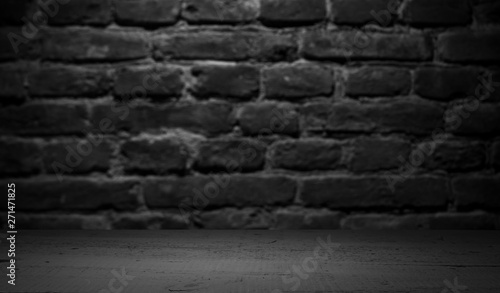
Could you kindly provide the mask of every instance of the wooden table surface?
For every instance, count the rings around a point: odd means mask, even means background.
[[[488,232],[470,231],[397,231],[391,232],[369,231],[218,231],[192,230],[188,231],[18,231],[16,246],[16,286],[8,285],[6,277],[6,245],[4,239],[1,244],[2,284],[0,289],[4,292],[240,292],[446,292],[452,293],[465,292],[500,293],[500,233],[493,231]]]

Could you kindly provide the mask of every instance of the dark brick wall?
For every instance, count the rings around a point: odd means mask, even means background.
[[[275,229],[350,229],[373,228],[428,229],[500,229],[500,0],[22,0],[7,0],[0,13],[0,180],[7,194],[7,182],[15,182],[18,228],[91,229],[252,228]],[[7,205],[3,204],[0,213],[5,224]]]

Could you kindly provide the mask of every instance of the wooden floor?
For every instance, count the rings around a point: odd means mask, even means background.
[[[452,293],[465,292],[500,293],[500,232],[399,231],[395,232],[335,231],[66,231],[18,231],[16,253],[17,275],[16,286],[7,285],[5,273],[7,247],[2,239],[2,283],[0,289],[4,292],[233,292],[420,292]]]

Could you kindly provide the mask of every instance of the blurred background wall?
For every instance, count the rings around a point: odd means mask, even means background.
[[[6,194],[8,183],[15,183],[17,228],[32,229],[160,229],[183,228],[268,229],[342,229],[381,228],[410,229],[499,229],[500,221],[500,1],[430,0],[76,0],[42,1],[2,0],[0,36],[0,177]],[[0,210],[4,227],[8,216],[5,201]]]

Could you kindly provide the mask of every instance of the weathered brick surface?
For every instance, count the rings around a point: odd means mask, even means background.
[[[347,229],[403,229],[407,230],[422,229],[434,229],[445,230],[456,229],[460,230],[475,229],[495,229],[495,223],[496,219],[495,215],[481,212],[473,212],[471,213],[438,213],[434,215],[430,214],[413,214],[401,215],[379,214],[356,214],[345,218],[342,223],[342,228]]]
[[[400,4],[398,0],[331,0],[331,11],[333,22],[340,24],[361,25],[368,23],[371,24],[376,24],[383,27],[392,24],[397,16],[397,10]]]
[[[249,208],[241,209],[228,208],[221,211],[210,211],[201,213],[199,217],[199,221],[203,228],[210,229],[267,229],[271,227],[272,216],[268,212],[258,209]]]
[[[32,229],[55,230],[78,230],[82,229],[99,230],[109,229],[110,226],[104,216],[100,215],[77,215],[55,214],[20,213],[16,218],[17,226],[20,229]]]
[[[447,100],[464,98],[470,95],[474,96],[476,88],[480,83],[479,77],[481,76],[481,71],[473,68],[449,68],[445,67],[441,68],[437,67],[423,67],[417,69],[415,73],[415,92],[420,95],[427,98],[439,100]]]
[[[171,229],[200,228],[227,229],[500,229],[498,206],[500,159],[500,66],[499,0],[99,0],[6,0],[0,15],[0,178],[18,185],[19,227],[38,229]]]
[[[463,25],[469,23],[471,20],[471,11],[469,3],[467,0],[410,0],[405,6],[402,13],[402,17],[405,22],[413,25],[426,26],[430,26],[435,25],[439,26],[454,25]]]
[[[0,60],[4,61],[7,60],[13,60],[18,59],[22,57],[26,58],[31,57],[29,53],[35,46],[29,39],[24,36],[27,30],[23,27],[15,26],[11,26],[7,27],[0,27],[0,33],[3,37],[0,40]],[[31,36],[36,32],[30,32],[26,35]]]
[[[5,0],[2,4],[4,5],[4,9],[1,10],[0,15],[0,24],[23,24],[22,18],[28,16],[28,13],[31,12],[34,5],[34,0]]]
[[[87,126],[86,121],[87,114],[84,105],[75,103],[67,104],[56,103],[50,104],[32,103],[30,104],[9,106],[0,108],[0,134],[36,135],[78,134]]]
[[[213,97],[246,100],[257,97],[260,89],[260,74],[259,69],[254,66],[244,65],[238,66],[197,66],[192,68],[192,74],[197,80],[192,90],[195,96],[202,98],[215,98]]]
[[[478,3],[474,7],[474,17],[477,22],[481,24],[496,24],[500,23],[500,2],[493,0],[491,1],[477,1]]]
[[[41,148],[41,154],[43,166],[47,173],[59,173],[67,168],[69,169],[66,173],[70,174],[89,173],[93,171],[98,171],[105,172],[110,168],[113,150],[113,147],[111,142],[101,137],[95,137],[95,139],[75,139],[59,141],[59,140],[44,143]]]
[[[61,25],[82,24],[101,25],[105,25],[111,22],[112,18],[112,9],[111,11],[112,0],[89,0],[69,1],[61,5],[57,0],[50,0],[48,1],[39,1],[39,9],[48,15],[48,21],[50,24]],[[117,1],[118,4],[124,1]],[[59,7],[56,9],[53,7]]]
[[[439,35],[437,41],[437,53],[440,58],[445,61],[450,62],[500,62],[500,56],[500,34],[498,29],[489,29],[491,30],[468,31],[446,32]]]
[[[464,171],[484,168],[487,157],[487,151],[485,146],[480,143],[470,143],[458,141],[447,141],[439,143],[425,143],[419,146],[422,150],[433,150],[425,160],[422,166],[429,169],[435,169],[451,171]]]
[[[125,159],[124,167],[127,172],[134,173],[150,173],[161,174],[177,172],[181,172],[185,170],[187,166],[187,162],[189,155],[185,147],[179,139],[175,138],[152,138],[146,137],[144,138],[134,138],[124,143],[121,148],[121,151]]]
[[[482,212],[471,212],[469,213],[439,213],[430,219],[430,229],[449,230],[455,229],[458,230],[486,230],[499,229],[496,227],[497,217],[493,214],[486,213]]]
[[[500,193],[500,180],[499,176],[479,176],[481,175],[473,176],[464,176],[462,175],[452,180],[452,186],[454,194],[454,198],[458,207],[466,209],[473,208],[498,209],[500,206],[500,197],[498,196]]]
[[[439,105],[416,98],[407,98],[391,101],[367,103],[351,102],[353,101],[330,104],[312,104],[307,106],[303,113],[307,128],[314,130],[322,129],[332,132],[368,132],[372,131],[391,132],[400,132],[418,134],[429,134],[435,129],[443,124],[443,119],[444,109]]]
[[[314,65],[305,64],[290,66],[278,66],[264,69],[263,74],[263,82],[265,90],[265,97],[268,99],[278,99],[295,100],[303,98],[319,96],[327,96],[332,94],[334,85],[333,74],[332,70],[327,67],[322,67]]]
[[[406,230],[429,229],[430,225],[431,217],[425,214],[421,215],[401,215],[379,214],[368,213],[370,214],[355,214],[347,216],[342,222],[342,228],[351,230],[370,229],[401,229]]]
[[[297,170],[301,171],[316,170],[333,170],[339,168],[342,155],[342,147],[337,141],[315,140],[289,140],[277,143],[271,147],[272,151],[270,160],[273,167],[278,168]]]
[[[5,175],[27,175],[37,173],[41,171],[40,156],[39,158],[40,150],[40,146],[36,141],[13,139],[12,137],[0,140],[0,174]]]
[[[186,0],[184,6],[182,16],[190,23],[202,24],[204,23],[208,24],[217,23],[236,23],[249,22],[256,19],[260,10],[260,2],[256,0],[236,0],[232,1],[222,0]]]
[[[261,103],[253,103],[251,104],[247,104],[238,110],[236,116],[238,123],[245,134],[260,136],[276,134],[284,134],[294,136],[299,133],[299,116],[294,107],[289,104]]]
[[[452,132],[463,135],[492,135],[500,133],[500,105],[490,105],[482,103],[478,104],[476,102],[462,106],[451,107],[447,112],[445,118],[447,126]]]
[[[48,60],[73,61],[116,61],[145,58],[149,53],[149,45],[143,34],[135,32],[112,30],[80,28],[63,29],[61,28],[52,28],[40,32],[37,37],[40,44],[39,53],[42,58]]]
[[[111,73],[104,68],[83,67],[75,66],[59,66],[42,67],[32,70],[27,78],[29,86],[29,93],[34,96],[61,97],[66,97],[85,96],[87,97],[103,95],[109,92],[112,82]]]
[[[494,167],[498,170],[500,170],[500,142],[495,142],[493,145],[492,158],[492,162]]]
[[[261,142],[248,139],[233,139],[225,140],[210,140],[200,143],[195,164],[195,168],[204,171],[223,171],[229,173],[240,171],[253,171],[262,169],[264,165],[265,159],[266,146]]]
[[[85,210],[90,211],[98,209],[135,210],[139,205],[138,199],[134,189],[137,184],[134,180],[128,179],[115,179],[111,180],[107,179],[77,178],[65,178],[61,182],[55,177],[46,177],[48,178],[16,180],[16,193],[24,196],[16,198],[16,211],[34,211],[57,210],[61,209],[66,210]]]
[[[305,205],[314,207],[323,206],[327,206],[331,208],[349,208],[366,209],[378,207],[388,208],[405,207],[444,207],[450,195],[447,180],[439,177],[415,177],[409,178],[403,183],[396,186],[396,190],[393,192],[389,189],[387,181],[384,177],[365,177],[335,176],[333,177],[326,177],[310,178],[304,179],[302,189],[300,195],[300,199]]]
[[[268,32],[235,31],[231,32],[206,31],[157,35],[154,39],[154,43],[158,53],[166,57],[177,59],[207,59],[237,61],[252,59],[267,61],[279,61],[292,60],[296,58],[297,46],[290,34],[280,34]]]
[[[334,212],[326,210],[302,209],[281,209],[276,212],[276,220],[275,229],[339,229],[343,214],[340,212]]]
[[[114,2],[117,21],[126,25],[151,25],[172,24],[176,22],[179,16],[181,9],[181,0],[175,0],[163,1],[161,0],[122,0]]]
[[[353,151],[350,160],[349,169],[355,172],[363,172],[398,168],[401,164],[400,157],[407,158],[410,152],[411,147],[409,142],[402,139],[387,137],[389,138],[371,137],[362,137],[353,141]]]
[[[259,19],[265,24],[272,26],[277,26],[298,25],[309,24],[322,21],[326,18],[327,11],[326,2],[325,0],[261,0],[261,10]]]
[[[112,218],[110,226],[114,229],[184,229],[188,228],[188,223],[181,218],[178,214],[166,212],[147,212],[143,213],[130,213],[120,214]]]
[[[418,61],[427,60],[432,57],[432,52],[431,41],[426,35],[420,34],[399,34],[377,33],[358,31],[311,31],[304,34],[301,41],[302,49],[302,55],[307,58],[321,60],[339,60],[339,61],[372,59],[379,60],[407,60]]]
[[[182,79],[182,70],[179,68],[168,66],[135,66],[131,67],[126,67],[118,70],[114,90],[116,95],[124,97],[137,98],[153,97],[158,98],[179,97],[182,93],[184,86]]]
[[[113,133],[122,130],[129,131],[136,133],[143,131],[157,131],[162,128],[182,128],[197,133],[205,134],[211,136],[217,135],[231,131],[233,123],[231,116],[231,105],[223,103],[178,103],[170,103],[162,106],[150,105],[141,105],[132,107],[126,104],[109,103],[97,105],[93,107],[90,121],[94,129],[103,130],[100,126],[103,123],[105,131],[100,132]]]
[[[5,65],[0,67],[0,76],[2,77],[0,80],[0,97],[5,98],[18,98],[23,97],[26,93],[25,87],[26,83],[26,75],[28,70],[27,66],[23,65]]]
[[[289,204],[293,200],[296,190],[296,182],[292,179],[282,176],[234,175],[221,175],[217,176],[194,176],[177,178],[155,179],[148,180],[143,183],[143,187],[146,204],[152,208],[177,208],[182,204],[200,210],[217,207],[228,206],[244,207],[247,206],[260,206]]]
[[[346,84],[346,94],[353,96],[391,96],[408,94],[411,88],[411,76],[409,70],[402,68],[378,67],[363,67],[350,70],[348,73]]]

